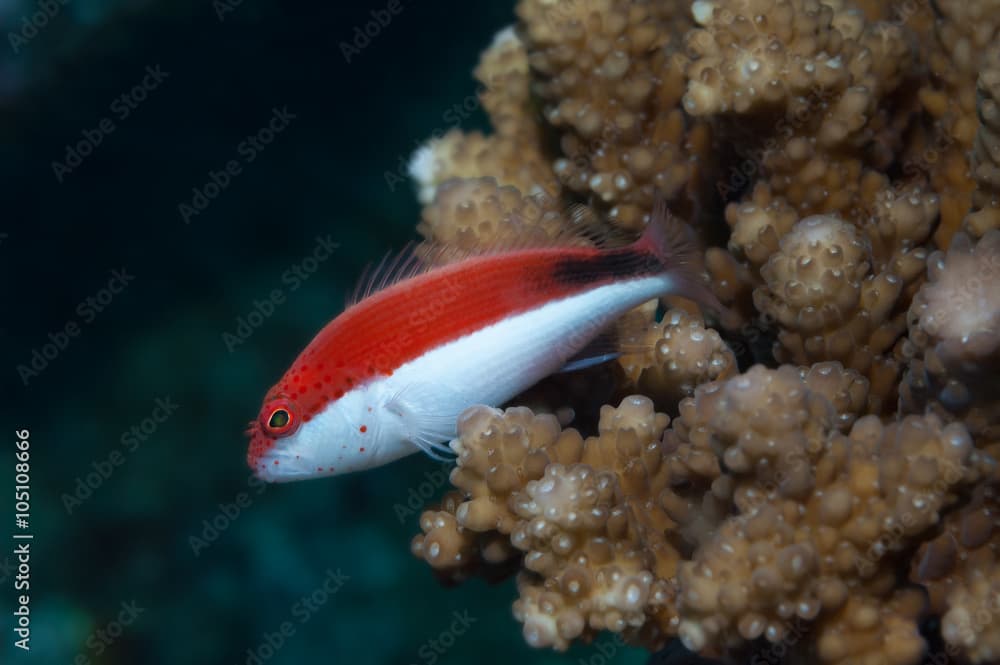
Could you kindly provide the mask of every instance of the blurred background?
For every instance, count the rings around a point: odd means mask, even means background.
[[[32,489],[31,652],[13,647],[13,528],[0,530],[1,662],[284,664],[646,663],[646,653],[620,647],[608,638],[563,654],[528,649],[509,608],[516,593],[511,579],[493,588],[478,579],[452,590],[439,587],[428,567],[408,553],[422,504],[445,489],[440,465],[418,455],[369,473],[273,487],[257,485],[246,469],[243,430],[266,392],[318,329],[334,316],[365,265],[414,238],[419,209],[404,166],[415,146],[437,131],[484,126],[471,73],[481,49],[513,18],[513,1],[363,0],[325,3],[248,0],[183,1],[0,0],[0,191],[0,263],[2,267],[3,433],[0,516],[13,525],[14,430],[30,429]]]

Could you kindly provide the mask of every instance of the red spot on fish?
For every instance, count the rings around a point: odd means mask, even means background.
[[[359,430],[361,433],[365,433],[367,430],[367,429],[366,425],[361,425],[363,426],[360,426]]]
[[[273,464],[275,465],[279,465],[279,460],[274,460]]]
[[[363,453],[366,449],[363,447],[362,447],[358,450]]]

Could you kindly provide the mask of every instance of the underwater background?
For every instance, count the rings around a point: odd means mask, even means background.
[[[0,48],[0,185],[5,203],[0,218],[4,431],[0,515],[13,525],[14,431],[31,431],[31,651],[14,648],[14,568],[8,529],[0,529],[0,611],[3,621],[0,663],[349,663],[354,664],[645,663],[649,655],[602,637],[597,645],[560,654],[526,647],[511,612],[513,579],[492,590],[480,579],[446,592],[409,549],[421,507],[448,485],[440,464],[417,455],[374,471],[326,480],[265,487],[252,480],[245,463],[244,424],[256,415],[261,398],[315,333],[338,312],[365,265],[414,238],[419,208],[404,165],[419,142],[454,127],[485,127],[470,69],[494,33],[513,21],[513,1],[376,0],[324,3],[253,0],[117,2],[3,0],[0,4],[4,43]],[[381,22],[367,39],[356,33],[373,20]]]

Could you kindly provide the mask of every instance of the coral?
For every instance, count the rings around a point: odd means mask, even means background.
[[[659,323],[653,320],[621,341],[623,353],[619,361],[627,377],[626,390],[638,390],[666,408],[671,408],[684,397],[692,395],[696,386],[714,380],[731,376],[736,372],[736,361],[732,351],[725,345],[717,331],[705,327],[702,322],[681,310],[675,309],[668,312]]]
[[[931,609],[942,617],[942,636],[949,651],[958,653],[968,662],[995,662],[1000,656],[1000,633],[994,623],[999,609],[996,592],[1000,585],[1000,569],[997,562],[1000,549],[1000,510],[994,476],[989,483],[977,487],[972,499],[967,505],[947,516],[937,537],[925,543],[914,558],[911,570],[911,579],[924,585],[928,590]]]
[[[974,244],[964,233],[957,235],[947,253],[937,251],[928,261],[929,280],[916,295],[909,311],[909,339],[903,352],[911,357],[902,392],[904,409],[913,413],[928,409],[948,419],[962,419],[983,448],[1000,442],[1000,403],[990,387],[996,387],[1000,366],[1000,238],[1000,230],[992,230]]]
[[[439,185],[454,178],[470,178],[493,177],[502,185],[512,185],[527,195],[536,195],[553,200],[558,197],[559,186],[539,143],[537,126],[529,99],[528,56],[518,35],[510,28],[499,32],[490,48],[485,51],[475,73],[482,86],[479,96],[480,102],[489,115],[497,132],[489,135],[478,132],[464,132],[456,128],[428,142],[415,153],[409,165],[410,174],[418,185],[418,197],[424,205],[433,201]]]
[[[688,184],[709,146],[707,125],[688,122],[679,105],[684,88],[683,57],[678,48],[684,31],[690,24],[683,2],[665,0],[637,3],[626,0],[578,0],[563,2],[548,0],[523,0],[517,7],[535,78],[535,91],[542,103],[545,120],[558,137],[561,154],[552,164],[559,182],[571,192],[592,197],[607,213],[608,219],[628,229],[642,228],[656,190],[671,199]]]
[[[520,190],[533,195],[548,196],[556,190],[548,166],[539,155],[532,156],[531,149],[515,140],[497,135],[486,136],[479,132],[464,133],[454,128],[438,139],[430,141],[416,152],[410,164],[410,174],[419,185],[419,196],[423,203],[432,202],[440,184],[455,178],[469,178],[492,177],[502,184],[515,186]]]
[[[562,216],[546,207],[546,199],[543,195],[523,196],[514,185],[499,186],[493,177],[451,179],[438,186],[433,202],[424,208],[418,231],[431,243],[466,251],[520,243],[545,243],[565,235],[567,227]]]
[[[702,655],[732,662],[904,665],[1000,661],[1000,622],[994,618],[1000,574],[1000,402],[1000,54],[999,0],[858,0],[518,0],[516,25],[499,33],[474,72],[493,133],[451,131],[432,140],[413,157],[412,169],[423,208],[419,231],[430,246],[466,251],[524,243],[586,241],[584,227],[628,243],[645,226],[656,195],[696,230],[712,290],[729,311],[716,322],[669,296],[634,309],[615,327],[619,356],[605,366],[546,380],[502,409],[476,407],[459,421],[451,491],[425,511],[410,548],[447,583],[517,574],[515,614],[530,645],[562,650],[607,631],[654,651],[676,637]]]
[[[778,328],[778,340],[774,352],[777,360],[803,364],[833,359],[868,376],[879,402],[873,407],[878,411],[892,404],[899,370],[898,362],[888,353],[905,331],[905,312],[899,312],[898,301],[903,292],[904,282],[896,272],[886,271],[874,273],[871,243],[852,225],[832,216],[813,216],[800,221],[780,240],[780,248],[760,271],[765,284],[754,290],[754,302],[759,311],[773,320]]]
[[[925,58],[931,76],[919,89],[919,100],[928,118],[923,131],[906,151],[907,166],[928,173],[931,187],[942,196],[942,221],[935,233],[935,240],[939,246],[946,247],[968,212],[975,183],[968,155],[976,136],[978,126],[976,88],[978,74],[989,72],[984,56],[994,50],[1000,33],[1000,4],[995,0],[964,2],[960,0],[947,0],[933,3],[937,17]]]
[[[918,662],[924,653],[925,645],[918,629],[917,622],[925,604],[919,591],[911,589],[898,591],[885,600],[870,597],[863,593],[857,593],[849,597],[844,605],[834,616],[821,622],[816,638],[816,650],[821,662],[839,665],[862,663],[866,664],[905,665]]]
[[[791,616],[810,621],[838,611],[856,589],[893,588],[896,554],[938,520],[941,509],[954,501],[953,489],[980,480],[989,470],[989,462],[975,450],[967,433],[959,424],[944,425],[935,416],[915,417],[885,427],[873,415],[857,420],[846,435],[841,432],[850,421],[839,416],[822,391],[844,395],[843,382],[832,380],[833,366],[817,376],[784,367],[775,371],[757,367],[740,377],[700,387],[668,434],[679,479],[688,479],[683,493],[663,498],[673,519],[686,526],[695,514],[702,523],[691,535],[701,544],[690,561],[680,564],[679,635],[695,651],[721,644],[730,649],[761,636],[772,642],[782,641]],[[732,502],[738,512],[714,528],[705,525],[704,496],[710,493],[716,502]],[[844,403],[856,406],[863,400],[863,388]],[[810,377],[821,389],[810,389]]]
[[[685,109],[694,116],[714,116],[720,119],[722,133],[731,138],[739,161],[719,187],[724,196],[743,187],[747,177],[758,176],[753,197],[779,198],[801,217],[818,213],[852,214],[863,207],[864,186],[874,175],[870,169],[885,166],[910,114],[904,109],[895,114],[881,103],[901,85],[913,59],[913,50],[902,27],[890,22],[869,22],[846,3],[824,3],[817,0],[752,0],[740,2],[713,2],[702,0],[691,5],[696,20],[702,27],[687,33],[688,49],[695,54],[687,71],[688,85],[684,100]]]
[[[632,632],[651,644],[658,644],[673,622],[673,577],[680,555],[666,542],[665,530],[673,524],[653,501],[667,481],[659,439],[669,419],[655,412],[649,399],[636,397],[624,399],[620,407],[602,409],[599,436],[584,440],[574,429],[561,431],[554,416],[536,415],[522,407],[502,411],[477,406],[462,416],[453,449],[459,454],[451,482],[461,490],[461,499],[451,494],[442,509],[425,511],[420,520],[424,534],[413,539],[412,550],[437,569],[461,578],[484,560],[499,565],[504,559],[486,560],[479,544],[485,541],[495,545],[495,535],[509,536],[509,544],[524,552],[524,572],[519,579],[520,600],[515,604],[515,614],[524,624],[525,637],[532,645],[565,648],[571,640],[604,629]],[[495,551],[505,558],[508,552],[496,545]]]
[[[976,189],[972,195],[972,211],[964,220],[963,228],[970,235],[976,238],[983,236],[991,229],[1000,229],[1000,45],[994,44],[985,56],[982,70],[978,79],[980,125],[976,136],[971,159],[972,174],[976,182]]]

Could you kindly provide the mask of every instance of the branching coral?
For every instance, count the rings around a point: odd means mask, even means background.
[[[421,148],[412,164],[423,211],[419,230],[428,242],[458,250],[568,240],[584,218],[632,239],[645,224],[656,193],[697,228],[714,294],[733,311],[725,330],[672,300],[658,317],[655,301],[630,312],[616,327],[620,356],[605,368],[545,382],[503,410],[477,406],[460,420],[451,491],[423,513],[411,550],[447,582],[517,573],[516,616],[530,645],[560,649],[608,630],[654,651],[675,637],[704,655],[735,662],[901,665],[1000,662],[1000,500],[1000,402],[1000,46],[1000,7],[995,0],[886,1],[810,0],[518,0],[518,25],[500,32],[475,71],[494,133],[452,131]]]
[[[931,410],[948,419],[963,419],[983,448],[1000,442],[1000,403],[994,391],[1000,373],[1000,230],[992,230],[974,245],[963,233],[956,237],[947,253],[936,252],[928,262],[930,278],[915,297],[909,313],[910,328],[909,343],[904,351],[912,356],[903,391],[904,408],[910,411]]]
[[[439,185],[453,178],[493,177],[502,185],[512,185],[525,194],[552,200],[558,196],[558,184],[538,142],[538,130],[530,102],[527,54],[521,40],[513,30],[507,29],[497,35],[491,47],[484,52],[476,74],[483,87],[480,91],[480,100],[497,131],[490,135],[453,129],[428,143],[417,151],[410,163],[410,173],[418,185],[418,195],[422,203],[431,203]]]
[[[443,245],[460,250],[473,250],[527,242],[546,243],[566,234],[567,227],[562,216],[546,207],[547,200],[542,194],[527,198],[513,186],[500,186],[490,177],[447,180],[439,186],[432,203],[425,207],[418,230],[427,240],[436,245]]]
[[[846,3],[814,0],[752,0],[740,2],[714,2],[702,0],[691,5],[696,20],[702,27],[687,34],[688,48],[695,56],[687,72],[688,84],[683,106],[694,116],[719,116],[724,133],[732,137],[741,159],[719,187],[726,194],[741,189],[747,177],[760,176],[757,187],[786,200],[799,215],[839,212],[846,214],[861,207],[862,175],[871,167],[885,166],[901,130],[900,121],[880,102],[900,86],[914,56],[903,29],[894,23],[866,21],[863,15]]]
[[[438,570],[461,576],[483,563],[501,564],[509,552],[496,545],[498,535],[509,536],[509,543],[524,553],[524,571],[518,581],[521,598],[515,606],[515,614],[524,624],[525,639],[532,645],[565,648],[569,641],[605,629],[627,631],[651,645],[663,644],[663,633],[674,623],[672,581],[679,556],[666,540],[666,531],[673,523],[653,501],[666,483],[666,469],[658,440],[669,419],[655,412],[648,398],[625,399],[617,410],[606,406],[601,415],[600,436],[584,439],[574,430],[561,431],[554,416],[536,415],[521,407],[501,411],[482,407],[468,411],[459,422],[459,438],[452,444],[458,456],[451,482],[462,491],[462,501],[449,497],[441,508],[425,512],[420,521],[425,535],[415,537],[411,549]],[[494,546],[493,550],[479,546],[485,542]]]
[[[981,123],[978,130],[972,154],[972,171],[977,187],[972,196],[973,212],[965,218],[964,229],[974,237],[980,237],[993,229],[1000,229],[1000,44],[994,44],[985,56],[978,83],[979,97],[979,116]]]
[[[628,331],[621,343],[623,354],[619,360],[627,377],[626,389],[639,391],[651,397],[665,408],[672,408],[682,398],[692,395],[696,386],[709,381],[728,377],[736,372],[736,361],[732,351],[725,344],[717,331],[705,327],[701,321],[679,309],[674,309],[667,313],[660,322],[652,321],[637,330]]]
[[[929,118],[906,151],[906,162],[929,175],[930,185],[942,195],[942,221],[936,233],[936,242],[945,248],[966,215],[975,183],[970,176],[969,151],[973,144],[978,125],[976,92],[977,76],[982,71],[985,75],[991,69],[984,60],[984,55],[994,50],[1000,34],[1000,4],[995,0],[968,2],[961,0],[946,0],[932,3],[937,17],[925,58],[931,74],[919,90],[920,103]]]
[[[679,106],[684,87],[684,57],[678,48],[682,35],[690,24],[683,2],[662,0],[638,3],[627,0],[524,0],[517,7],[530,53],[537,95],[542,102],[545,120],[559,138],[561,154],[552,164],[559,181],[571,192],[593,196],[607,212],[608,219],[630,229],[641,228],[656,190],[673,199],[686,185],[709,144],[705,125],[690,126]]]

